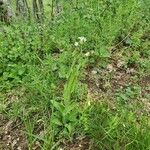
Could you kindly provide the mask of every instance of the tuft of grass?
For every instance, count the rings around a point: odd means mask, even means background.
[[[135,150],[133,149],[148,150],[150,147],[150,134],[149,129],[150,129],[148,117],[144,116],[140,116],[140,118],[137,117],[135,113],[126,109],[117,108],[117,110],[111,110],[107,104],[98,102],[98,103],[93,104],[89,110],[88,109],[87,122],[87,131],[89,134],[90,138],[92,138],[92,149],[113,149],[120,150],[118,149]]]

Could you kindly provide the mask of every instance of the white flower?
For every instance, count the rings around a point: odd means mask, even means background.
[[[82,44],[88,40],[83,36],[77,38],[79,39],[81,44]]]
[[[90,56],[90,52],[88,52],[84,54],[86,55],[84,56],[89,57]]]
[[[76,42],[74,44],[76,47],[80,45],[78,44],[80,43]]]

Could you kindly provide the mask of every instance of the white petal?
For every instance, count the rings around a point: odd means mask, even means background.
[[[74,45],[77,46],[80,44],[77,42],[75,42]]]
[[[89,57],[90,56],[90,52],[88,52],[84,54],[86,55],[84,56]]]

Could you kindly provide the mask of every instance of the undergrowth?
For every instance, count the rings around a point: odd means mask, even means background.
[[[102,150],[114,149],[116,150],[125,149],[134,150],[132,149],[146,150],[150,149],[150,130],[149,120],[147,114],[141,115],[137,120],[136,108],[141,106],[139,100],[143,99],[140,85],[128,85],[107,95],[116,106],[114,111],[107,104],[107,100],[99,98],[99,101],[106,101],[104,102],[96,102],[91,93],[89,99],[89,86],[87,76],[89,68],[100,70],[98,75],[103,79],[105,77],[101,75],[102,70],[108,69],[113,70],[109,64],[112,61],[122,60],[122,70],[134,69],[136,73],[134,77],[139,83],[143,77],[148,76],[150,71],[149,32],[150,6],[148,0],[115,0],[111,1],[105,0],[82,0],[80,1],[60,1],[63,6],[63,10],[59,16],[54,16],[53,21],[46,17],[45,22],[41,23],[20,21],[7,25],[0,23],[0,98],[1,101],[0,108],[0,113],[9,120],[18,121],[21,123],[28,142],[28,149],[33,149],[37,141],[40,149],[45,150],[65,148],[67,141],[73,143],[78,136],[87,137],[89,140],[89,149]],[[144,93],[144,98],[149,97],[147,93]],[[112,90],[116,88],[108,86]],[[139,106],[135,105],[138,101]],[[109,72],[110,76],[114,75]],[[94,74],[98,74],[95,70]],[[128,109],[132,106],[132,110]]]

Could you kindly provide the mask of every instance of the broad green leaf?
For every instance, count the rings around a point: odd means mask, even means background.
[[[63,112],[64,108],[63,104],[60,102],[55,101],[57,100],[52,100],[51,102],[54,108],[56,108],[58,111]]]

